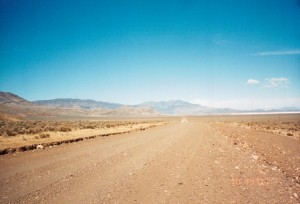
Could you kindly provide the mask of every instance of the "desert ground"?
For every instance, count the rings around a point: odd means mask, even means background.
[[[0,137],[2,148],[10,148],[41,143],[49,143],[51,139],[58,141],[80,137],[85,138],[92,135],[99,136],[70,143],[63,143],[59,145],[46,145],[44,149],[35,149],[21,152],[19,148],[0,156],[0,203],[300,203],[300,141],[299,137],[300,123],[300,114],[270,115],[218,116],[157,118],[149,120],[144,119],[123,122],[107,121],[102,127],[103,121],[90,121],[86,122],[72,121],[56,122],[51,123],[40,121],[35,124],[40,131],[32,132],[21,129],[13,128],[14,132],[10,137],[7,131]],[[54,123],[56,127],[67,126],[72,130],[62,133],[60,129],[51,130]],[[119,124],[110,129],[107,124]],[[105,134],[109,130],[117,134]],[[85,125],[92,127],[84,129]]]

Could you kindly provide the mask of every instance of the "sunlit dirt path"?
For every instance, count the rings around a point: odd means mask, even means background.
[[[0,157],[0,203],[7,203],[142,203],[295,203],[299,202],[299,189],[283,172],[273,169],[274,167],[259,159],[260,155],[246,150],[235,144],[218,129],[204,122],[183,122],[177,121],[165,126],[152,129],[146,131],[89,140],[45,149],[6,155]]]

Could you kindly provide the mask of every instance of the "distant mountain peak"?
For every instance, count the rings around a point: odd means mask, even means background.
[[[150,101],[142,103],[143,104],[147,105],[148,104],[159,104],[164,105],[162,104],[169,105],[199,105],[197,104],[193,104],[189,102],[177,99],[178,100],[174,100],[158,101]]]
[[[138,105],[141,106],[147,106],[153,108],[157,111],[163,114],[176,115],[193,115],[198,114],[207,108],[197,104],[193,104],[182,100],[169,100],[167,101],[160,101],[156,102],[152,101],[153,102],[146,102]]]
[[[0,104],[29,104],[30,102],[21,97],[9,92],[0,92]]]

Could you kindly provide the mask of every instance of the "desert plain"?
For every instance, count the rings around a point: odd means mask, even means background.
[[[0,203],[300,203],[300,114],[269,114],[267,115],[242,115],[220,116],[185,117],[129,118],[117,120],[106,119],[58,121],[1,121],[0,148],[3,154],[0,158]]]

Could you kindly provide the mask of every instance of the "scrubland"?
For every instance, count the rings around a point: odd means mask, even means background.
[[[273,121],[253,122],[239,122],[231,123],[229,124],[234,125],[246,128],[251,128],[251,129],[263,131],[290,137],[297,140],[300,140],[300,120],[296,121]]]
[[[26,120],[16,121],[2,120],[0,123],[0,149],[18,148],[26,145],[30,145],[60,141],[89,137],[98,136],[105,136],[108,134],[116,134],[127,133],[132,131],[136,131],[143,130],[153,127],[166,124],[164,122],[157,120],[146,121],[142,120],[132,121],[87,121],[89,120],[81,121],[30,121]]]

